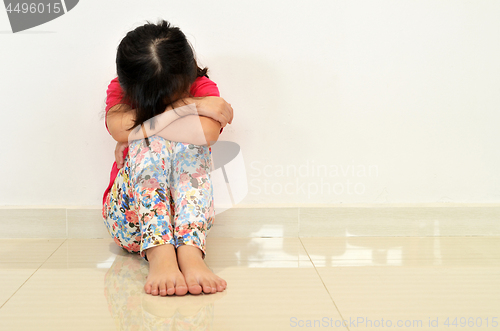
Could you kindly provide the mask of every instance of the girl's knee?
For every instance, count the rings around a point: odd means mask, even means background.
[[[140,243],[135,240],[124,240],[119,237],[120,236],[115,236],[113,239],[116,244],[124,250],[130,253],[136,254],[140,253]]]

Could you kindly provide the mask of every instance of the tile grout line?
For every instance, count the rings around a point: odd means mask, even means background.
[[[30,276],[19,286],[16,290],[0,307],[1,310],[10,300],[31,278],[45,263],[67,240],[68,239],[64,239],[64,241],[48,256],[46,260],[42,262]]]
[[[297,208],[298,214],[297,212],[298,226],[298,237],[300,237],[300,208],[301,207]]]
[[[346,321],[345,320],[335,302],[327,287],[317,269],[316,266],[312,260],[300,237],[298,238],[309,259],[313,265],[314,268],[323,285],[329,296],[336,309],[340,316],[342,321]],[[349,327],[346,325],[344,325],[348,331],[350,331]]]

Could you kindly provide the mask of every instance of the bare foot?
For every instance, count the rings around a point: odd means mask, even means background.
[[[185,278],[188,289],[191,294],[210,293],[222,292],[227,286],[226,281],[216,275],[208,268],[203,259],[201,250],[195,246],[183,245],[177,248],[177,260],[181,271]]]
[[[146,293],[156,296],[157,295],[165,296],[168,295],[185,295],[188,290],[183,274],[180,271],[177,262],[176,254],[174,246],[170,244],[165,244],[147,249],[146,252],[147,258],[149,262],[149,273],[144,288]]]

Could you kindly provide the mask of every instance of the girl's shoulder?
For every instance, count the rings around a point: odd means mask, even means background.
[[[216,83],[211,80],[205,76],[201,76],[203,77],[198,77],[191,86],[190,92],[194,97],[215,96],[220,97],[220,94]]]

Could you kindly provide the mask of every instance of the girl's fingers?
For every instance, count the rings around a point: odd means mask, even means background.
[[[220,116],[221,120],[219,120],[221,123],[222,127],[224,127],[231,121],[231,117],[229,109],[228,110],[227,106],[220,112]]]
[[[233,116],[234,116],[233,113],[233,109],[231,105],[231,104],[228,103],[230,112],[230,117],[229,124],[232,124]]]
[[[222,128],[223,128],[227,125],[227,121],[225,117],[223,115],[222,117],[219,121],[219,124],[220,122]]]
[[[128,144],[129,143],[117,143],[117,145],[115,149],[115,160],[117,164],[117,168],[119,169],[124,166],[123,165],[124,160],[123,155],[123,151],[127,148]]]
[[[231,124],[233,117],[233,107],[222,98],[218,97],[205,97],[201,103],[198,109],[198,115],[206,116],[211,118],[221,123],[221,127],[225,127],[228,123]]]

